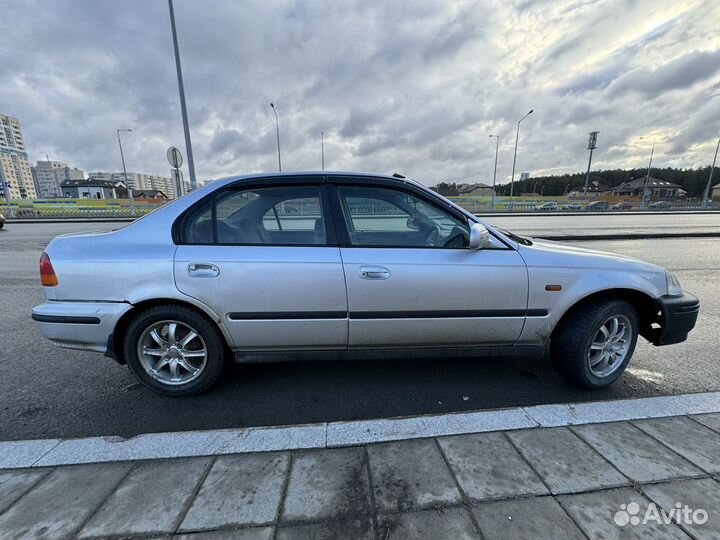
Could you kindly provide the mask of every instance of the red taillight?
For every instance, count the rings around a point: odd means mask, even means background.
[[[47,253],[43,252],[40,259],[39,266],[40,270],[41,282],[43,286],[54,287],[58,285],[58,280],[51,262],[49,257]]]

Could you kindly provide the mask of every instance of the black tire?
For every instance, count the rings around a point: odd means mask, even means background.
[[[553,333],[550,350],[553,363],[558,371],[573,383],[583,388],[594,389],[603,388],[613,383],[622,375],[634,352],[638,335],[638,316],[636,310],[629,302],[621,300],[602,300],[575,308],[564,319]],[[625,357],[612,372],[604,376],[598,376],[591,370],[588,355],[591,343],[605,321],[616,315],[625,317],[631,324],[631,333],[629,347]]]
[[[190,308],[176,305],[161,305],[141,311],[130,323],[123,339],[123,353],[128,366],[137,379],[144,385],[159,394],[177,397],[182,397],[196,395],[205,391],[215,384],[223,369],[225,362],[225,344],[224,339],[216,325],[204,315]],[[138,344],[145,330],[151,326],[162,321],[176,321],[189,325],[201,338],[205,342],[206,356],[206,362],[198,377],[184,384],[176,385],[166,384],[152,377],[144,368],[138,356]]]

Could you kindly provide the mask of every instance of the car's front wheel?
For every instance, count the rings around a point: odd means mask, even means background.
[[[562,321],[554,333],[551,342],[551,353],[553,361],[558,370],[575,384],[587,388],[595,389],[605,387],[613,383],[623,373],[631,358],[637,342],[639,322],[636,310],[630,303],[622,300],[607,300],[583,306],[576,309]]]
[[[157,393],[173,396],[189,396],[203,392],[216,382],[223,368],[225,352],[222,336],[216,326],[206,317],[187,307],[172,305],[164,305],[155,307],[142,311],[128,326],[124,342],[125,359],[130,369],[140,382]]]

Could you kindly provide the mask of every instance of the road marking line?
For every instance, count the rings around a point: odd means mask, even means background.
[[[50,439],[0,442],[0,470],[91,463],[216,455],[257,452],[340,447],[400,440],[482,432],[551,427],[720,412],[720,391],[671,396],[564,404],[553,404],[480,411],[370,420],[308,424],[295,426],[143,434],[129,439],[118,437],[94,437],[78,439]]]

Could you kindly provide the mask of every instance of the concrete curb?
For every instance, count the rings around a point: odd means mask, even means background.
[[[53,439],[0,442],[0,469],[10,469],[136,460],[188,457],[288,450],[333,448],[392,441],[472,433],[564,426],[720,412],[720,391],[685,395],[566,404],[555,404],[461,413],[345,422],[318,423],[294,426],[144,434],[128,439],[117,437],[97,437],[61,440]]]

